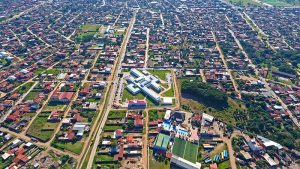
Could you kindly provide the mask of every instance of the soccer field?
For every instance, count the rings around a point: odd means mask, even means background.
[[[197,160],[198,149],[198,145],[178,138],[175,138],[174,144],[173,148],[172,153],[173,154],[177,156],[185,159],[191,162],[195,163]]]
[[[190,142],[186,142],[185,148],[184,159],[185,159],[194,163],[197,161],[198,147],[198,145],[196,144],[194,144]]]

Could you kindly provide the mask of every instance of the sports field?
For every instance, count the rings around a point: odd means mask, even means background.
[[[172,150],[172,154],[173,154],[177,156],[185,159],[191,162],[195,163],[197,160],[198,149],[198,145],[178,138],[175,138],[174,145]]]

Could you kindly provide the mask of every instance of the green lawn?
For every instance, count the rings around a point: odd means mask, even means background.
[[[149,150],[149,168],[152,169],[152,168],[155,169],[170,169],[170,163],[168,160],[166,164],[164,161],[160,162],[155,159],[153,154],[153,150]]]
[[[184,157],[184,150],[186,143],[186,141],[182,139],[176,138],[175,137],[174,146],[173,144],[172,154],[176,155],[182,158]]]
[[[123,126],[121,125],[109,125],[111,126],[105,125],[103,128],[103,130],[108,131],[106,130],[110,130],[113,131],[118,129],[122,129]]]
[[[126,100],[127,98],[127,100],[140,99],[144,99],[145,97],[143,94],[139,93],[135,95],[135,96],[130,93],[127,89],[124,89],[123,92],[122,97],[122,101],[125,102]]]
[[[284,0],[262,0],[260,1],[271,5],[273,5],[271,6],[282,7],[290,6],[292,5],[288,3],[283,1]]]
[[[83,31],[97,32],[100,27],[100,25],[94,24],[84,24],[86,25],[82,25],[80,29]]]
[[[255,0],[226,0],[226,1],[231,3],[234,4],[238,5],[239,6],[261,6],[263,5],[259,3],[254,1]]]
[[[41,113],[33,122],[29,128],[27,132],[28,135],[32,136],[41,140],[44,142],[48,141],[52,136],[54,134],[54,130],[43,130],[44,127],[47,122],[47,119],[49,115],[49,113]]]
[[[43,110],[44,111],[54,111],[52,110],[64,111],[64,109],[65,109],[67,105],[61,104],[53,105],[49,105],[49,104],[45,106]]]
[[[196,144],[190,143],[192,142],[187,141],[177,138],[176,137],[174,143],[172,153],[173,154],[194,163],[197,161],[198,149],[198,145]]]
[[[198,145],[194,144],[190,142],[187,142],[185,148],[184,159],[185,159],[194,163],[197,161],[198,149]]]
[[[124,110],[111,110],[108,115],[108,118],[124,118],[126,116],[126,112],[128,111]]]
[[[140,100],[145,99],[145,96],[143,94],[139,93],[135,95],[133,95],[126,89],[123,90],[122,98],[122,102],[125,102],[127,98],[127,100],[133,100],[135,99]],[[147,106],[159,106],[159,104],[155,104],[152,100],[147,97],[146,99],[147,103]]]
[[[218,164],[218,169],[229,169],[230,167],[230,163],[228,159],[227,161],[225,161],[223,162]]]
[[[167,73],[171,73],[171,71],[169,70],[148,70],[148,72],[149,72],[154,75],[155,75],[159,78],[164,81],[166,80],[166,75]]]
[[[34,83],[35,82],[29,82],[19,87],[16,91],[21,94],[23,94],[27,92],[32,86]]]
[[[28,93],[24,99],[25,101],[29,100],[33,100],[34,99],[38,96],[40,92],[34,91],[32,91]]]
[[[76,154],[80,154],[83,146],[85,144],[82,142],[78,141],[74,143],[72,142],[66,142],[66,143],[55,140],[55,141],[52,142],[52,146],[56,147],[60,149],[65,150],[72,152]]]
[[[171,88],[172,89],[167,90],[166,92],[162,94],[164,97],[174,97],[174,91],[173,84]]]
[[[97,155],[96,158],[97,161],[113,161],[114,159],[114,157],[113,156],[105,155]]]
[[[43,72],[47,69],[43,68],[39,68],[34,71],[35,75],[39,75],[43,73],[41,72]]]
[[[149,121],[157,121],[155,120],[160,119],[164,118],[165,112],[166,111],[151,110],[149,110],[148,113]]]
[[[49,69],[48,71],[47,69],[45,73],[48,74],[58,75],[60,72],[60,70],[58,69]]]

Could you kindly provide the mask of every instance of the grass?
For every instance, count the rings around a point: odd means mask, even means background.
[[[171,88],[171,89],[168,90],[162,94],[164,97],[174,97],[174,91],[173,84]]]
[[[43,72],[47,69],[43,68],[39,68],[34,71],[35,75],[39,75],[43,73],[41,72]]]
[[[171,71],[169,70],[148,70],[148,72],[149,72],[154,75],[155,75],[159,78],[164,81],[166,80],[166,75],[167,73],[171,73]]]
[[[144,96],[140,93],[136,94],[137,95],[132,95],[126,88],[124,91],[123,89],[122,100],[124,103],[126,100],[127,99],[128,100],[139,99],[143,99],[146,97]]]
[[[184,156],[184,151],[186,143],[186,141],[178,138],[175,138],[174,145],[173,144],[172,154],[173,154],[175,155],[183,158]]]
[[[38,96],[40,92],[34,91],[32,91],[28,93],[25,98],[25,102],[27,100],[33,100]]]
[[[58,69],[49,69],[48,71],[47,69],[45,73],[48,74],[58,75],[60,72],[60,70]]]
[[[21,94],[23,94],[27,92],[32,86],[34,83],[35,82],[29,82],[27,83],[26,83],[18,88],[16,91],[17,92]]]
[[[43,111],[51,111],[55,110],[60,111],[64,111],[64,109],[65,109],[67,105],[61,104],[53,105],[49,105],[49,104],[45,106]]]
[[[119,129],[122,129],[123,126],[121,125],[113,125],[111,126],[105,125],[103,128],[104,131],[109,131],[107,130],[112,131]]]
[[[185,159],[194,163],[197,161],[198,149],[198,145],[194,144],[190,142],[187,142],[185,148],[184,159]]]
[[[29,128],[27,134],[41,140],[41,141],[45,142],[49,140],[52,136],[54,134],[54,130],[43,130],[44,127],[47,122],[47,119],[50,114],[48,113],[41,113],[33,122]]]
[[[86,25],[82,25],[80,29],[83,31],[95,32],[98,31],[99,27],[100,29],[100,25],[94,24],[84,24]]]
[[[145,96],[143,94],[139,93],[135,95],[133,95],[126,89],[124,90],[123,91],[122,98],[122,102],[124,102],[127,100],[125,99],[130,100],[136,100],[134,99],[140,100],[145,99]],[[155,103],[150,99],[147,96],[146,100],[147,102],[147,106],[159,106],[159,105]]]
[[[229,169],[230,168],[230,164],[228,159],[227,161],[222,162],[218,164],[218,169]]]
[[[114,159],[114,157],[107,155],[97,155],[96,160],[99,161],[113,161]]]
[[[76,143],[70,142],[62,142],[55,140],[57,141],[52,142],[52,144],[51,145],[62,150],[66,150],[72,152],[76,154],[80,154],[82,150],[83,146],[84,143],[79,141],[75,142]]]
[[[234,116],[234,112],[237,110],[241,111],[245,111],[243,107],[244,107],[243,103],[240,103],[230,98],[228,100],[229,107],[225,109],[221,110],[218,110],[210,107],[206,107],[206,106],[196,101],[190,99],[186,99],[182,98],[181,101],[182,105],[184,105],[190,108],[193,112],[197,113],[201,113],[205,112],[215,117],[215,118],[230,124],[235,125],[236,125],[236,122]]]
[[[149,168],[158,169],[170,169],[170,163],[168,160],[167,164],[164,162],[160,162],[154,159],[153,150],[149,150]]]
[[[124,118],[126,115],[126,110],[111,110],[108,115],[108,118]]]
[[[156,121],[156,120],[164,118],[165,112],[166,111],[151,110],[148,111],[149,121]]]
[[[236,5],[245,7],[250,6],[261,6],[263,5],[259,3],[254,1],[255,0],[227,0],[225,1],[229,2],[233,4],[237,4]]]
[[[283,1],[284,0],[261,0],[261,2],[269,4],[273,6],[280,7],[285,7],[290,6],[292,5],[288,3]]]

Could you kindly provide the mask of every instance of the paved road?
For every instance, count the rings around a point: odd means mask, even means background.
[[[136,12],[135,12],[127,30],[123,43],[120,50],[120,55],[118,58],[117,63],[115,67],[115,70],[112,75],[113,76],[112,80],[113,79],[112,83],[110,84],[112,88],[110,93],[112,94],[106,98],[108,99],[106,107],[104,111],[104,115],[101,122],[100,122],[98,130],[95,132],[97,133],[95,138],[93,146],[91,151],[89,161],[88,159],[87,169],[89,169],[92,167],[95,154],[96,154],[97,148],[98,147],[102,131],[102,129],[105,123],[112,104],[114,99],[114,94],[116,93],[117,85],[117,76],[120,70],[121,64],[122,61],[125,55],[127,45],[134,25],[136,16]],[[110,86],[107,87],[110,88]]]

